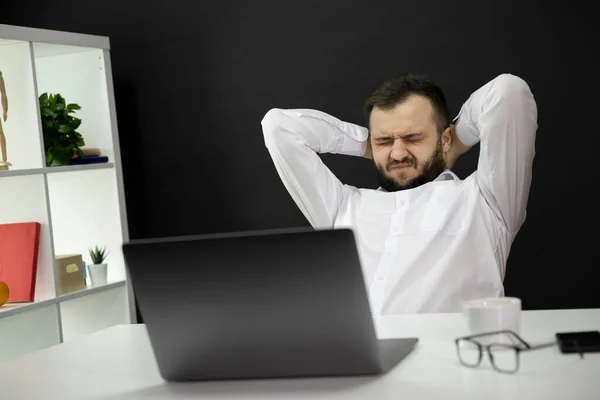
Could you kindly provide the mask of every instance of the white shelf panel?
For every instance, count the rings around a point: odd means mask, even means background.
[[[17,357],[55,345],[60,343],[60,336],[57,304],[46,304],[46,306],[37,308],[28,313],[24,313],[16,315],[9,319],[0,318],[0,364],[10,359]]]
[[[0,171],[0,177],[20,176],[33,175],[45,174],[58,173],[73,172],[91,170],[103,169],[107,169],[114,168],[114,163],[109,162],[107,163],[89,164],[83,165],[61,166],[47,167],[27,169],[17,170]]]
[[[61,303],[67,301],[87,296],[92,295],[117,288],[125,286],[125,280],[121,280],[112,282],[110,281],[105,285],[93,287],[88,287],[85,289],[60,296],[57,298],[57,302]]]
[[[114,163],[110,162],[102,163],[81,165],[59,166],[49,167],[43,168],[43,172],[48,174],[52,173],[75,172],[91,170],[105,169],[109,169],[114,168]]]
[[[75,292],[49,299],[30,303],[13,303],[0,306],[0,320],[9,317],[14,316],[17,314],[25,313],[67,301],[106,291],[109,291],[116,288],[125,287],[125,282],[123,279],[122,281],[110,282],[105,285],[95,287],[91,287]]]
[[[129,323],[127,288],[123,285],[109,290],[107,290],[61,302],[59,306],[61,315],[64,342],[76,339],[88,334],[116,325]]]
[[[6,121],[0,118],[7,144],[7,161],[11,163],[11,170],[43,167],[42,148],[39,132],[40,128],[38,114],[39,104],[35,91],[34,78],[30,44],[26,42],[17,42],[13,44],[0,45],[0,68],[5,84],[8,103]]]
[[[48,185],[55,251],[55,255],[68,254],[81,254],[86,263],[91,264],[88,249],[97,245],[106,247],[109,252],[106,262],[108,266],[108,281],[118,281],[126,279],[125,266],[122,250],[123,239],[121,227],[121,219],[116,182],[116,171],[112,169],[98,169],[73,172],[66,174],[48,174]]]
[[[42,223],[47,223],[47,218],[46,201],[44,185],[44,177],[41,175],[33,175],[29,176],[15,176],[4,179],[0,179],[0,197],[1,201],[0,214],[0,223],[10,223],[17,222],[36,221]]]
[[[11,316],[28,311],[32,311],[41,308],[54,304],[53,300],[46,300],[42,301],[29,303],[19,303],[5,304],[2,306],[0,306],[0,319]]]
[[[12,40],[25,41],[76,46],[80,46],[105,49],[110,49],[110,42],[108,37],[96,35],[37,28],[4,24],[0,24],[0,37]]]
[[[97,51],[98,49],[89,47],[69,45],[58,44],[50,43],[44,43],[34,42],[33,44],[35,57],[37,58],[58,56],[93,51]]]
[[[0,224],[24,222],[37,222],[41,224],[38,254],[37,276],[35,286],[35,300],[39,301],[55,297],[54,270],[51,249],[51,244],[44,179],[44,175],[32,175],[28,176],[8,177],[0,180]]]
[[[20,44],[29,43],[26,41],[18,40],[6,39],[0,38],[0,46],[7,45]]]
[[[102,49],[89,49],[85,51],[71,51],[74,50],[83,50],[68,46],[39,43],[33,43],[38,95],[45,93],[60,93],[65,99],[67,103],[75,103],[81,106],[80,110],[75,111],[72,115],[83,120],[77,131],[82,134],[85,141],[85,146],[100,148],[102,154],[109,156],[109,161],[113,161],[114,157],[106,75],[104,63],[104,54]]]

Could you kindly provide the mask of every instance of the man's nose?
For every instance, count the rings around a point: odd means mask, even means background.
[[[396,161],[400,161],[404,159],[408,154],[408,152],[405,145],[402,140],[399,139],[394,141],[391,152],[390,157]]]

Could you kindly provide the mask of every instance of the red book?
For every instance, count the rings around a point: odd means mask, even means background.
[[[9,288],[9,297],[7,302],[34,302],[35,286],[37,269],[38,253],[40,230],[40,223],[35,222],[0,224],[0,281],[5,282]]]

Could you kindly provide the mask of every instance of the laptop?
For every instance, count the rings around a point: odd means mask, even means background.
[[[291,229],[134,240],[123,244],[123,251],[139,312],[146,327],[160,374],[167,381],[188,381],[376,375],[386,373],[410,353],[418,342],[417,338],[377,339],[354,235],[350,229],[319,230],[298,228]]]

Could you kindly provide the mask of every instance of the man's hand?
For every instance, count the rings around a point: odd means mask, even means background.
[[[450,127],[452,135],[452,140],[451,147],[446,157],[446,169],[453,169],[454,165],[459,157],[471,148],[462,143],[456,134],[456,129],[455,125],[451,125]]]

